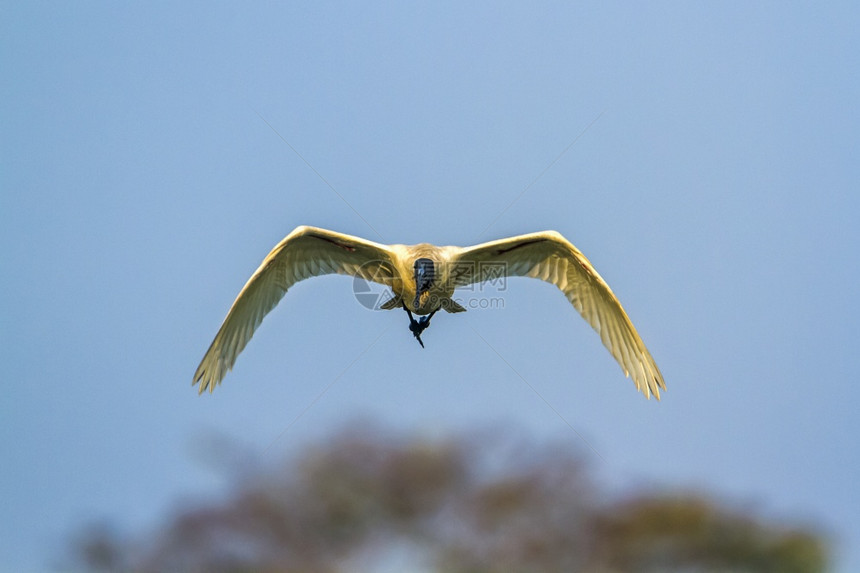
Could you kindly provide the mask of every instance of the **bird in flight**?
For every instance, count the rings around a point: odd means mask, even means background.
[[[648,399],[652,394],[659,399],[659,389],[665,389],[664,380],[654,360],[615,295],[583,254],[560,234],[554,231],[545,231],[492,241],[469,247],[418,245],[385,245],[349,235],[310,226],[299,226],[273,248],[239,293],[195,373],[192,385],[200,383],[199,392],[212,391],[221,382],[264,318],[296,282],[315,276],[339,274],[357,277],[389,287],[393,296],[379,308],[388,310],[403,308],[408,315],[410,331],[423,348],[422,333],[429,327],[431,318],[441,309],[453,313],[466,311],[453,297],[455,289],[504,277],[518,276],[535,278],[554,284],[601,337],[602,342],[636,386]]]

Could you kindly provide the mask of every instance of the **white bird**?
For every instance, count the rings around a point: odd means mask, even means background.
[[[637,387],[648,399],[652,393],[659,399],[659,388],[665,389],[664,380],[654,360],[616,297],[585,256],[559,233],[550,231],[527,234],[466,247],[448,246],[439,247],[424,243],[412,246],[382,244],[320,228],[300,226],[288,235],[269,253],[238,295],[195,373],[192,384],[200,383],[199,392],[211,391],[221,382],[264,318],[295,283],[311,277],[335,273],[358,277],[390,287],[394,296],[380,308],[387,309],[404,308],[409,316],[410,330],[422,346],[421,334],[429,325],[430,319],[440,308],[452,313],[466,310],[452,298],[456,288],[503,277],[518,276],[537,278],[557,286],[595,331],[627,376],[631,376]],[[415,321],[412,312],[422,317]]]

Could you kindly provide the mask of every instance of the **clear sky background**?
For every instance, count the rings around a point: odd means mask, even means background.
[[[591,3],[273,4],[4,2],[0,7],[0,192],[2,383],[0,403],[0,570],[43,570],[57,559],[70,532],[87,520],[107,516],[132,529],[151,526],[176,500],[216,494],[225,484],[198,453],[211,436],[226,436],[275,459],[361,415],[410,433],[435,435],[498,424],[532,436],[565,436],[580,449],[583,436],[600,455],[594,467],[614,487],[703,488],[769,515],[823,526],[837,543],[838,571],[860,571],[860,418],[857,401],[860,178],[860,47],[857,3]],[[190,378],[236,294],[272,246],[299,224],[317,225],[387,243],[469,244],[535,230],[557,229],[584,252],[616,292],[662,369],[669,389],[660,403],[637,394],[593,332],[553,286],[524,279],[509,281],[503,308],[436,317],[421,350],[408,332],[404,312],[370,312],[355,301],[348,277],[320,277],[297,285],[268,318],[215,395],[198,397]]]

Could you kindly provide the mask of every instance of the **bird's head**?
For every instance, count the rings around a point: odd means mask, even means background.
[[[415,261],[413,268],[416,287],[416,296],[414,306],[417,310],[422,299],[422,295],[426,295],[433,284],[436,277],[436,271],[435,266],[432,260],[427,258],[420,258]]]

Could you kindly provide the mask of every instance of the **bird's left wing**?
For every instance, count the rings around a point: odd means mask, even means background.
[[[659,400],[659,388],[665,389],[663,378],[655,362],[614,293],[583,254],[560,234],[553,231],[545,231],[485,243],[461,249],[450,257],[450,279],[454,285],[460,287],[506,276],[520,276],[537,278],[557,286],[600,336],[603,343],[619,364],[626,375],[632,377],[637,387],[648,398],[653,393]]]
[[[297,228],[286,237],[269,253],[238,295],[195,373],[192,384],[200,383],[199,392],[214,390],[234,364],[238,355],[244,348],[267,313],[273,309],[292,285],[307,278],[329,274],[357,276],[389,286],[396,280],[396,269],[392,251],[385,245],[348,235],[313,227],[303,226]]]

